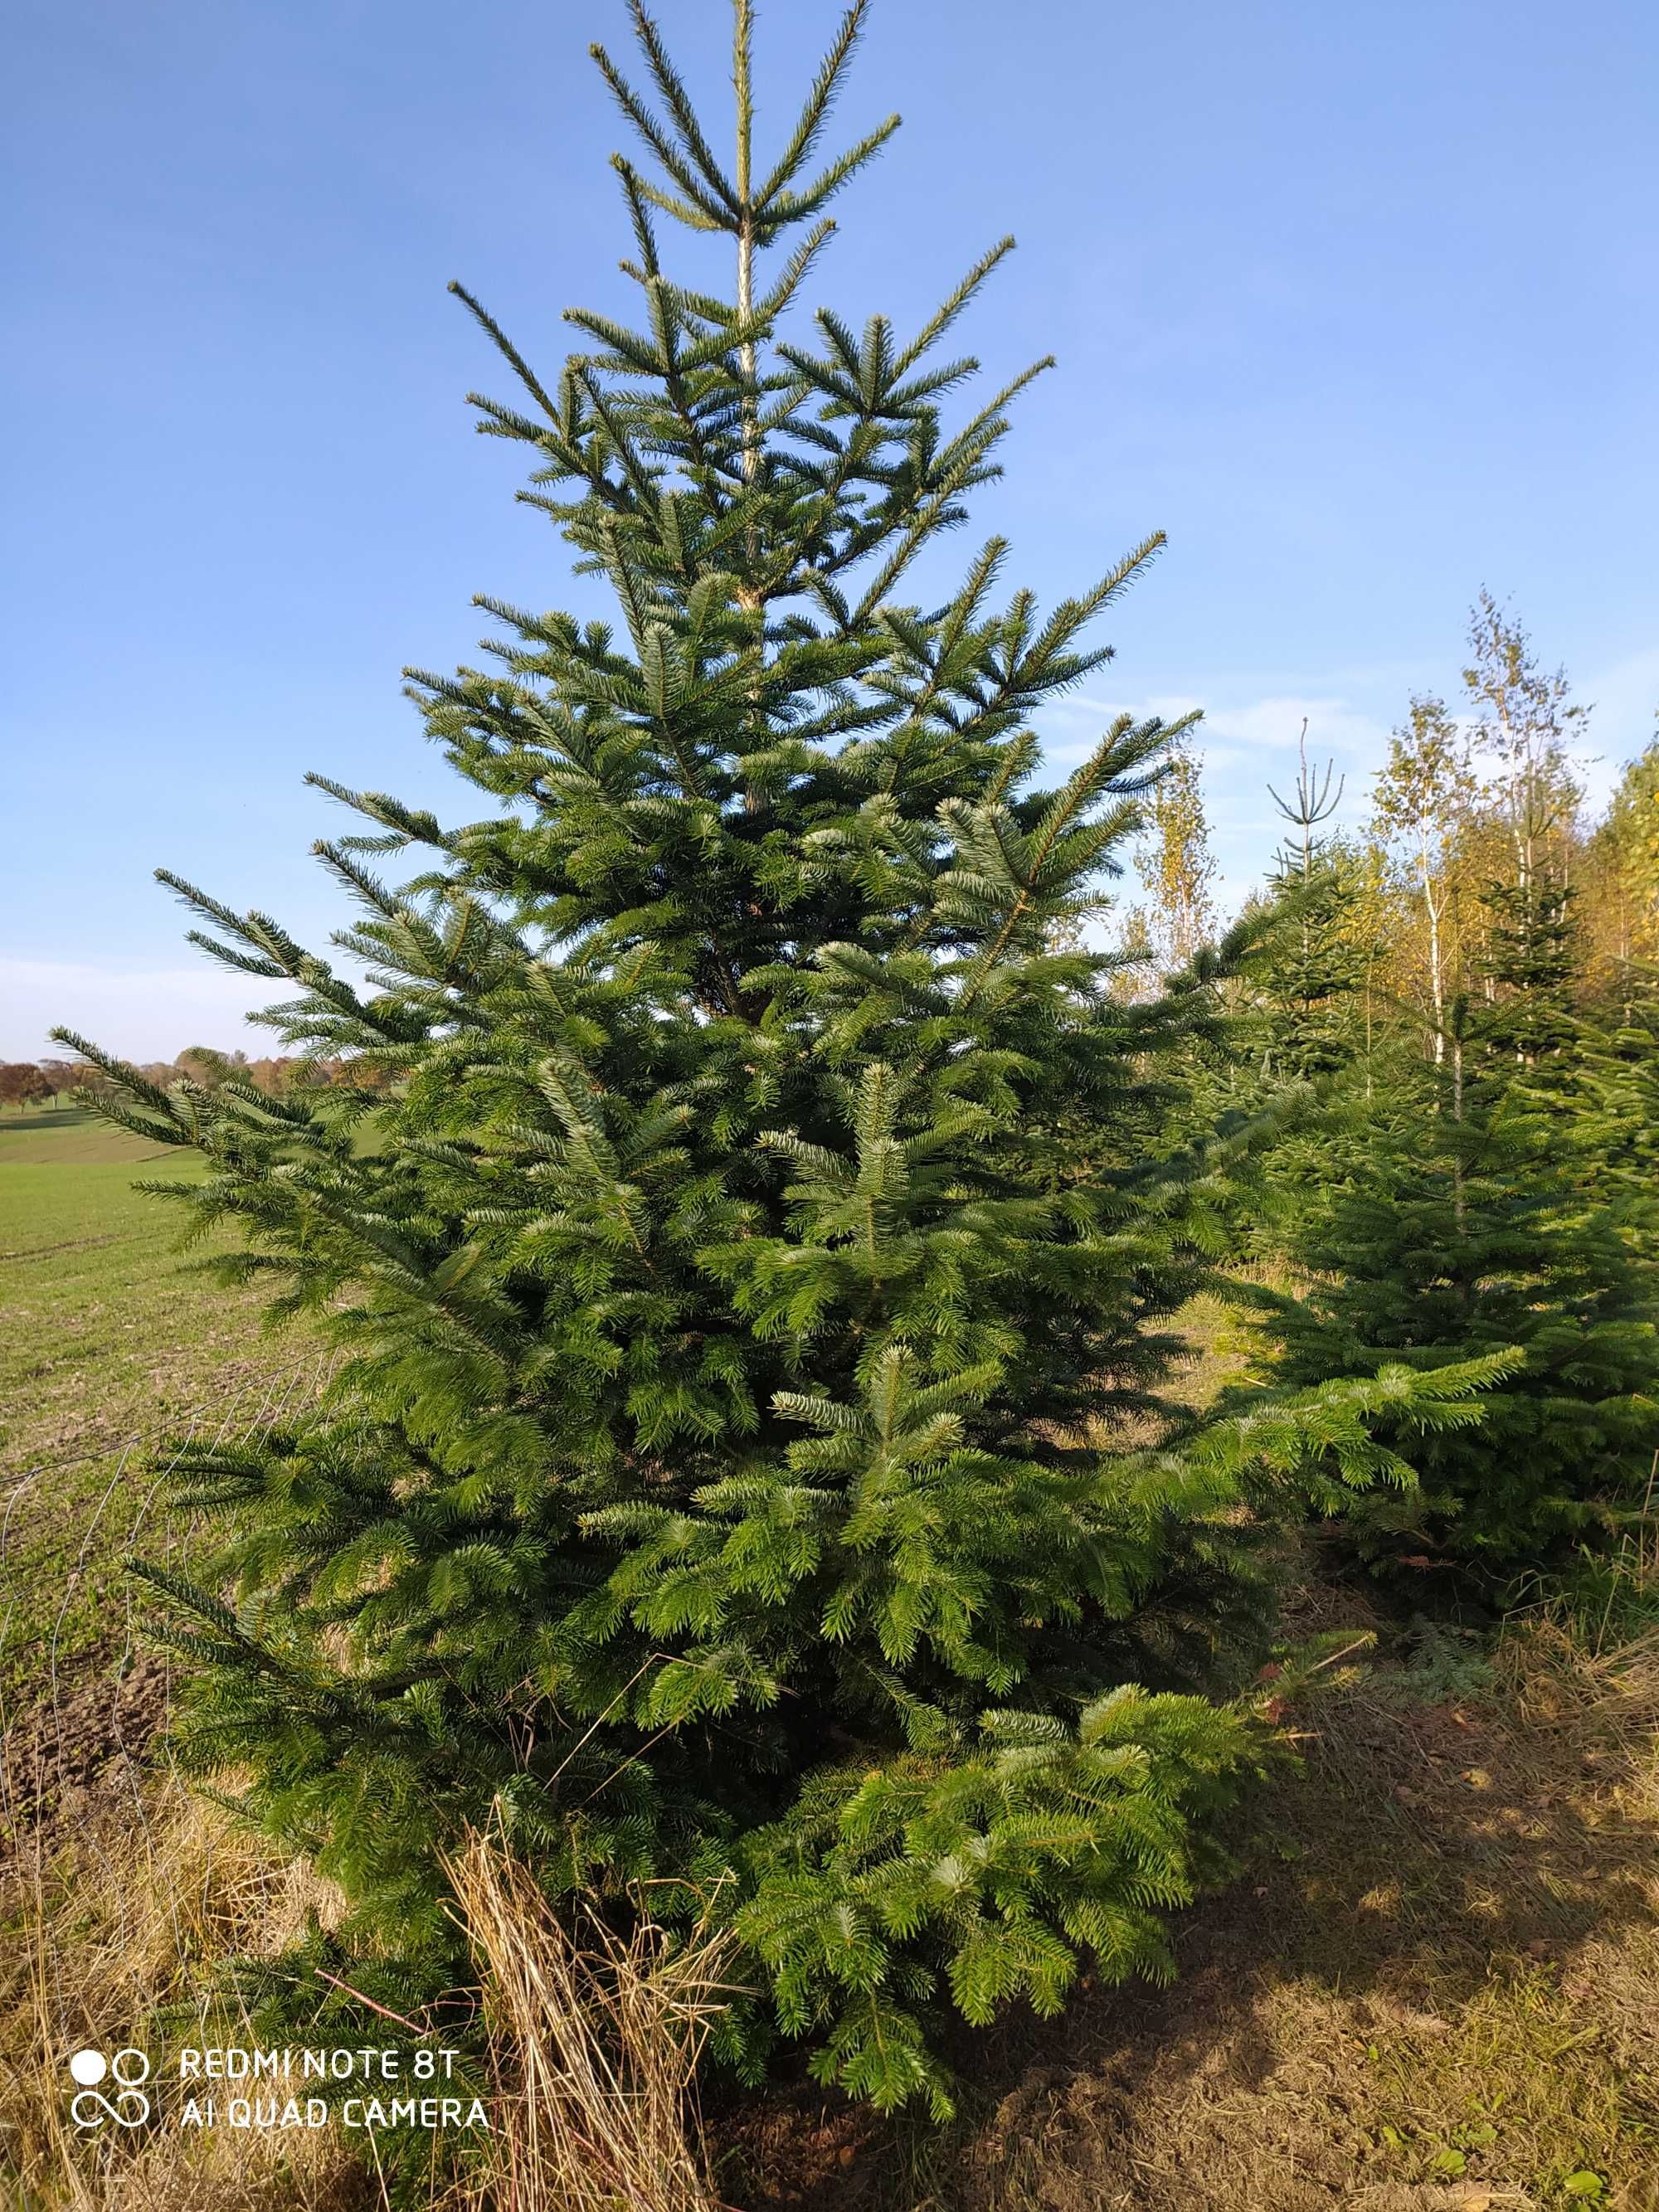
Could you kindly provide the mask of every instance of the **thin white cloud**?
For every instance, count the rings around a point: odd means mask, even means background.
[[[204,962],[192,967],[153,968],[41,959],[0,953],[0,1057],[27,1060],[62,1051],[48,1039],[53,1025],[66,1025],[121,1057],[139,1061],[170,1058],[193,1042],[244,1048],[257,1057],[270,1031],[243,1026],[247,1010],[277,996],[269,985]]]
[[[1243,818],[1237,802],[1248,793],[1253,817],[1261,814],[1267,781],[1285,790],[1305,730],[1310,762],[1317,766],[1332,760],[1344,792],[1337,821],[1353,821],[1363,811],[1372,775],[1386,757],[1389,732],[1381,721],[1340,695],[1310,692],[1277,693],[1254,699],[1205,701],[1182,695],[1152,695],[1139,701],[1109,701],[1083,694],[1056,704],[1045,718],[1045,749],[1055,766],[1066,766],[1083,756],[1112,720],[1127,710],[1139,720],[1155,715],[1171,722],[1202,707],[1194,743],[1205,767],[1212,817],[1233,833],[1274,828],[1270,801],[1265,819]]]
[[[1333,754],[1375,766],[1385,752],[1389,732],[1381,722],[1343,697],[1322,694],[1282,693],[1247,701],[1207,700],[1184,695],[1153,695],[1139,701],[1109,701],[1082,694],[1054,703],[1046,713],[1063,725],[1085,721],[1097,732],[1126,710],[1139,719],[1157,715],[1169,722],[1201,708],[1199,743],[1208,757],[1213,750],[1233,750],[1237,757],[1280,750],[1296,752],[1305,720],[1310,753],[1322,757]],[[1055,734],[1054,750],[1073,750],[1084,740]]]
[[[1368,770],[1380,764],[1386,751],[1389,732],[1382,723],[1340,696],[1287,695],[1272,696],[1244,705],[1219,704],[1206,712],[1202,732],[1256,750],[1296,752],[1305,730],[1310,757],[1317,759],[1331,757]]]
[[[1048,708],[1042,723],[1046,752],[1055,768],[1067,767],[1084,756],[1112,720],[1127,710],[1139,720],[1156,715],[1168,722],[1203,708],[1194,744],[1204,763],[1206,799],[1218,872],[1213,895],[1222,913],[1233,912],[1270,869],[1286,827],[1274,809],[1267,785],[1290,794],[1305,721],[1309,763],[1322,775],[1326,762],[1333,763],[1341,799],[1331,818],[1334,827],[1356,823],[1365,812],[1374,774],[1386,757],[1389,729],[1339,691],[1311,690],[1202,700],[1188,695],[1152,695],[1137,701],[1111,700],[1080,693]],[[1133,898],[1133,878],[1124,895]]]

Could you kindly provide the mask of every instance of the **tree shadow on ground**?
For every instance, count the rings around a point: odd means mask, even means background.
[[[88,1124],[90,1118],[84,1109],[70,1104],[48,1109],[27,1109],[7,1115],[0,1112],[0,1135],[16,1133],[30,1136],[44,1130]]]
[[[1384,1625],[1376,1671],[1310,1712],[1301,1774],[1285,1778],[1258,1804],[1238,1882],[1183,1916],[1175,1933],[1181,1978],[1167,1990],[1085,1986],[1059,2021],[1017,2016],[983,2035],[963,2032],[951,2054],[963,2087],[963,2115],[943,2134],[882,2120],[805,2087],[775,2093],[710,2118],[723,2192],[745,2212],[1319,2212],[1319,2208],[1566,2204],[1594,2179],[1623,2212],[1659,2208],[1659,1863],[1651,1759],[1659,1706],[1659,1647],[1601,1669],[1547,1630],[1510,1635],[1486,1675],[1440,1652],[1401,1666],[1409,1643]],[[1361,1594],[1304,1593],[1308,1626],[1365,1610]]]

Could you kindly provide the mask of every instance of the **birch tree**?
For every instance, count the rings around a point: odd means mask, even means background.
[[[1407,722],[1392,734],[1388,760],[1376,777],[1374,806],[1375,824],[1382,842],[1405,847],[1425,918],[1432,1059],[1443,1066],[1447,1047],[1448,906],[1457,836],[1476,789],[1467,738],[1440,697],[1425,693],[1412,697]]]

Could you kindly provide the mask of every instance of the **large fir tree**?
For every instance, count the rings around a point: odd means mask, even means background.
[[[117,1118],[210,1163],[179,1201],[246,1233],[234,1270],[325,1316],[350,1353],[319,1414],[256,1449],[186,1455],[185,1502],[232,1516],[221,1596],[152,1574],[185,1612],[196,1669],[180,1738],[199,1767],[237,1771],[247,1814],[337,1875],[355,1903],[353,1985],[415,2002],[459,1974],[437,1856],[465,1823],[495,1822],[556,1889],[659,1877],[653,1909],[735,1913],[757,1994],[733,2014],[727,2048],[753,2068],[777,2033],[811,2039],[821,2076],[888,2103],[945,2094],[927,2021],[947,2001],[976,2021],[1015,1992],[1057,2006],[1085,1951],[1110,1975],[1168,1966],[1158,1910],[1186,1898],[1209,1861],[1208,1824],[1259,1754],[1253,1713],[1181,1686],[1183,1658],[1212,1638],[1241,1492],[1334,1462],[1354,1483],[1404,1474],[1367,1425],[1385,1407],[1420,1425],[1464,1421],[1480,1367],[1425,1382],[1401,1370],[1191,1436],[1178,1455],[1113,1440],[1155,1433],[1173,1313],[1201,1276],[1191,1158],[1154,1164],[1138,1138],[1182,1042],[1212,1020],[1205,963],[1151,1004],[1113,998],[1104,957],[1055,946],[1129,839],[1170,733],[1122,716],[1058,788],[1041,786],[1032,714],[1107,658],[1085,631],[1152,557],[1154,538],[1049,612],[1000,583],[1006,549],[994,538],[920,605],[909,580],[992,476],[1021,377],[956,424],[945,411],[975,367],[944,344],[1011,241],[988,252],[919,330],[787,318],[826,245],[830,202],[890,135],[893,118],[828,159],[820,144],[866,4],[856,0],[776,156],[754,148],[749,0],[735,0],[736,152],[717,155],[650,17],[633,1],[648,94],[594,52],[652,167],[617,159],[640,308],[633,324],[572,310],[581,348],[545,383],[464,292],[520,389],[514,404],[477,398],[483,430],[525,446],[539,506],[614,605],[605,622],[499,605],[484,665],[413,678],[428,730],[489,806],[463,825],[315,778],[368,825],[318,849],[362,910],[339,944],[368,971],[360,987],[280,927],[170,878],[216,957],[296,993],[272,1018],[290,1045],[349,1063],[361,1079],[270,1098],[237,1079],[161,1089],[83,1047],[122,1085]],[[660,216],[730,242],[735,283],[721,296],[676,282],[659,260]],[[410,853],[419,871],[396,889],[374,868]]]

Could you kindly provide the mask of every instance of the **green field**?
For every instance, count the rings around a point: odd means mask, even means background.
[[[118,1648],[125,1637],[125,1592],[118,1563],[152,1484],[152,1449],[169,1435],[252,1425],[274,1388],[303,1387],[319,1363],[315,1341],[300,1332],[263,1337],[254,1295],[218,1285],[200,1265],[207,1246],[180,1252],[179,1210],[132,1188],[139,1177],[187,1178],[202,1171],[198,1156],[149,1146],[73,1108],[0,1115],[0,1691],[8,1720],[37,1700],[55,1665],[61,1683]]]

